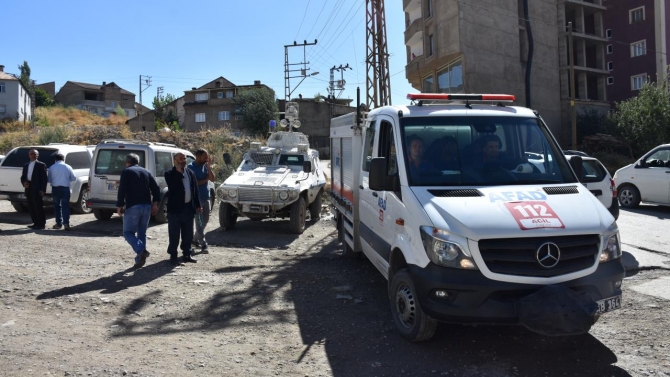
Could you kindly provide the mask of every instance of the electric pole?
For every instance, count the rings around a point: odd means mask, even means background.
[[[344,89],[346,82],[343,77],[343,73],[348,69],[350,70],[352,69],[347,63],[345,67],[341,65],[338,67],[333,66],[330,70],[330,83],[328,91],[332,98],[335,98],[335,90],[339,91],[338,98]],[[334,77],[334,72],[338,70],[341,74],[341,79],[335,82]]]
[[[366,103],[368,112],[373,107],[377,107],[391,104],[390,92],[391,93],[387,43],[384,0],[366,0],[366,35],[367,43],[366,58],[367,84]]]
[[[142,92],[147,89],[151,86],[151,76],[146,76],[140,75],[139,78],[139,90],[140,108],[139,106],[138,111],[140,118],[140,125],[144,130],[142,115]],[[145,83],[146,87],[142,90],[143,82]]]
[[[159,102],[161,98],[161,96],[162,92],[163,94],[164,88],[164,87],[160,86],[162,87],[157,87],[157,95],[156,97]]]
[[[290,97],[292,93],[302,82],[308,76],[307,72],[311,69],[307,68],[307,66],[310,63],[306,61],[306,46],[314,45],[318,44],[316,38],[313,43],[307,43],[305,39],[304,44],[298,44],[294,41],[293,45],[285,45],[285,100],[286,102],[290,101]],[[288,49],[292,47],[300,47],[301,45],[303,48],[303,61],[299,63],[289,63],[289,56]],[[292,91],[289,83],[291,78],[296,78],[301,77],[302,78]],[[297,66],[303,66],[298,69],[291,69],[291,66]],[[299,75],[292,76],[292,72],[300,72]],[[311,76],[318,74],[318,72],[315,72],[308,75]]]

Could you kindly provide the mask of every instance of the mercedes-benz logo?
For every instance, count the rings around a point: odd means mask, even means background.
[[[554,243],[550,242],[546,242],[539,247],[536,252],[536,259],[541,266],[547,269],[555,267],[558,263],[560,259],[560,250],[558,246]]]

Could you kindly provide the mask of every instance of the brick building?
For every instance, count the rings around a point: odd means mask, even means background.
[[[122,108],[130,119],[135,116],[136,112],[135,94],[124,89],[112,82],[110,83],[103,82],[102,85],[67,81],[54,97],[55,101],[65,106],[71,106],[103,116],[108,116],[115,113],[117,106]]]

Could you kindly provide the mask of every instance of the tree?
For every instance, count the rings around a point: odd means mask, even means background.
[[[32,93],[32,88],[30,76],[31,74],[31,70],[26,60],[25,62],[24,60],[23,64],[18,66],[20,73],[19,79],[24,86],[28,91],[30,93]]]
[[[52,106],[54,105],[54,101],[52,97],[44,90],[42,88],[36,87],[35,90],[35,105],[36,107],[47,106]]]
[[[116,115],[121,117],[125,117],[126,115],[126,113],[124,109],[118,104],[117,103],[115,110],[114,110]]]
[[[315,103],[316,102],[323,102],[324,100],[324,99],[323,95],[319,92],[317,92],[314,96]]]
[[[166,110],[165,107],[177,99],[174,95],[168,94],[164,96],[158,96],[154,97],[152,104],[154,109],[155,118],[154,122],[156,130],[167,127],[177,130],[179,127],[178,118],[176,114],[171,110]]]
[[[233,98],[233,102],[242,117],[242,122],[247,130],[252,134],[257,135],[265,134],[268,129],[269,120],[276,120],[276,116],[278,112],[278,108],[272,91],[265,88],[251,88],[241,91],[238,95]]]
[[[625,140],[631,143],[635,155],[639,155],[662,143],[670,141],[670,93],[668,93],[667,76],[656,83],[645,84],[639,92],[638,96],[616,104],[616,111],[613,115],[613,120],[616,125],[619,135]]]

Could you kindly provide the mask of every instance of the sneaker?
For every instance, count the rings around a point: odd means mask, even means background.
[[[70,225],[66,225],[68,224],[64,225],[64,228],[66,231],[70,231],[71,230]]]
[[[56,224],[51,228],[54,229],[61,229],[62,227],[62,225],[60,224]]]

